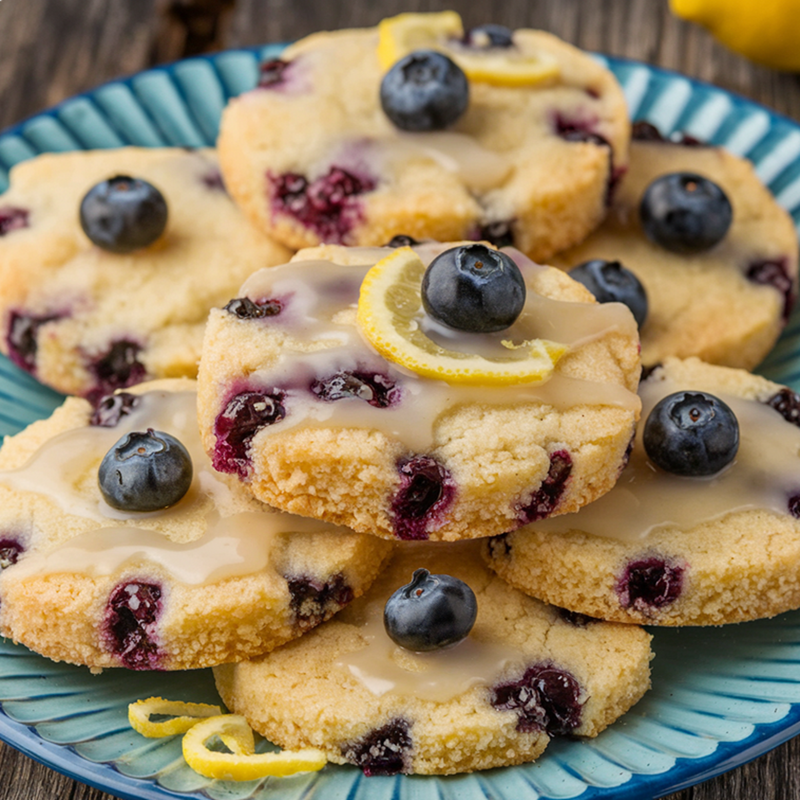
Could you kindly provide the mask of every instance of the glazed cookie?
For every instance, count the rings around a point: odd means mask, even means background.
[[[373,580],[392,545],[378,539],[274,511],[254,500],[236,481],[213,472],[196,433],[196,384],[186,378],[149,382],[104,399],[95,411],[85,399],[69,398],[51,417],[6,440],[0,452],[0,566],[0,633],[50,658],[96,668],[113,667],[166,670],[196,668],[258,655],[303,633],[361,594]],[[105,454],[116,449],[119,454],[104,474]]]
[[[11,173],[11,187],[0,199],[0,349],[16,364],[59,391],[97,399],[114,390],[154,377],[195,377],[205,320],[210,307],[224,302],[253,270],[288,260],[289,252],[250,226],[225,193],[213,151],[126,148],[113,150],[44,155],[16,166]],[[123,175],[126,179],[111,181],[111,198],[103,209],[103,198],[85,211],[88,229],[103,245],[94,245],[82,228],[79,213],[84,196],[96,184]],[[144,198],[142,213],[134,207],[138,184],[134,179],[146,181],[161,194]],[[136,221],[133,232],[106,212],[108,205],[126,212]],[[119,250],[134,245],[132,252],[112,252],[109,247]],[[161,236],[153,222],[167,225]],[[147,246],[147,234],[153,232],[157,238]]]
[[[253,728],[286,749],[310,747],[322,749],[330,762],[357,765],[368,775],[458,773],[529,762],[539,757],[553,735],[595,736],[639,700],[649,687],[650,635],[638,627],[581,619],[529,598],[496,577],[481,563],[478,543],[441,544],[403,543],[368,594],[306,636],[259,659],[214,668],[217,687],[228,709],[245,716]],[[418,652],[394,644],[383,625],[384,606],[389,595],[410,582],[417,568],[432,573],[421,587],[416,573],[414,594],[437,593],[446,574],[466,583],[477,599],[477,619],[467,637],[451,647]],[[439,607],[443,600],[431,596],[429,606]]]
[[[553,263],[566,269],[597,259],[618,262],[634,273],[646,290],[650,310],[641,330],[643,364],[652,366],[669,356],[685,358],[695,356],[708,362],[747,369],[755,367],[773,346],[788,318],[797,292],[798,238],[789,214],[780,207],[747,161],[720,148],[703,146],[688,137],[678,142],[665,141],[651,125],[635,125],[630,154],[630,169],[615,196],[614,206],[602,226],[578,246],[553,258]],[[708,178],[723,189],[733,209],[732,225],[717,244],[689,253],[668,249],[646,235],[639,208],[648,185],[673,172]],[[701,209],[704,228],[713,222],[713,209]]]
[[[511,584],[539,598],[577,612],[609,620],[660,625],[713,625],[769,617],[800,606],[800,460],[800,397],[791,390],[740,370],[708,365],[696,359],[668,360],[641,383],[642,420],[660,418],[650,412],[661,399],[676,393],[689,399],[674,413],[681,425],[659,440],[659,424],[648,422],[637,438],[630,462],[613,491],[579,513],[535,524],[486,542],[485,554],[491,567]],[[727,424],[697,445],[689,441],[690,420],[705,420],[709,407],[700,392],[711,394],[726,405],[738,420],[739,444],[723,467],[715,459],[725,450],[718,442],[729,442]],[[678,450],[701,457],[687,473],[683,454],[678,464],[669,459]],[[698,466],[708,454],[710,474]],[[711,416],[723,419],[724,409]]]
[[[407,14],[383,21],[378,28],[316,33],[286,49],[280,60],[264,63],[258,88],[230,102],[224,113],[218,145],[226,186],[253,222],[290,247],[299,248],[326,242],[353,245],[383,245],[399,234],[440,240],[479,239],[515,246],[538,261],[583,239],[604,217],[611,186],[626,167],[629,125],[623,93],[612,74],[588,55],[546,33],[489,26],[465,32],[457,13]],[[388,89],[384,77],[406,55],[413,61],[395,70],[401,84],[414,73],[438,76],[442,67],[447,109],[440,114],[438,105],[416,116],[413,97],[407,104],[403,86]],[[407,54],[420,46],[434,52],[431,62]],[[432,94],[439,91],[439,76],[432,81]]]
[[[557,269],[535,265],[516,250],[514,256],[472,243],[465,245],[428,244],[394,249],[329,246],[302,251],[287,265],[252,275],[234,301],[210,314],[199,374],[199,416],[204,443],[217,471],[237,474],[258,498],[276,507],[388,538],[454,540],[503,533],[534,519],[574,510],[611,488],[625,462],[640,406],[635,391],[640,376],[636,324],[624,304],[595,304],[589,292]],[[522,313],[511,326],[494,333],[463,333],[441,324],[422,307],[422,273],[433,258],[446,266],[455,258],[476,259],[485,276],[494,260],[514,268],[527,292]],[[470,322],[481,315],[468,312]]]

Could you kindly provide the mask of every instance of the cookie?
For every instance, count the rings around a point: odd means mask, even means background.
[[[125,148],[110,150],[44,155],[16,166],[11,173],[11,187],[0,199],[0,349],[17,365],[60,392],[97,399],[110,392],[149,378],[195,376],[207,310],[224,302],[253,270],[287,261],[291,253],[251,227],[225,193],[213,151]],[[157,188],[167,202],[166,231],[151,245],[123,255],[94,245],[81,228],[79,214],[82,198],[96,183],[121,175],[144,179]]]
[[[746,369],[754,368],[773,346],[787,321],[797,293],[798,241],[791,217],[774,199],[748,161],[717,147],[704,146],[689,138],[678,142],[664,141],[650,125],[635,126],[630,152],[630,169],[616,192],[613,206],[603,225],[576,247],[552,258],[555,265],[567,269],[594,259],[618,261],[635,274],[646,289],[650,309],[641,331],[643,364],[651,366],[670,356],[685,358],[695,356],[707,362]],[[673,252],[649,239],[643,230],[639,208],[645,190],[657,177],[676,172],[688,172],[708,178],[725,190],[733,209],[733,222],[723,240],[709,249],[689,255]]]
[[[219,666],[214,671],[218,690],[228,709],[245,716],[252,727],[285,749],[312,747],[322,749],[331,763],[358,765],[368,776],[401,773],[447,774],[529,762],[537,758],[554,735],[595,736],[638,701],[649,686],[650,636],[640,627],[578,619],[523,595],[492,575],[480,561],[478,542],[454,544],[406,543],[399,545],[389,565],[368,594],[306,636],[258,659]],[[409,582],[418,567],[461,579],[475,592],[478,617],[468,637],[450,648],[417,653],[394,644],[383,628],[383,609],[388,595]]]
[[[349,248],[333,245],[301,251],[288,266],[259,271],[243,287],[237,299],[210,314],[199,374],[199,417],[203,440],[217,470],[238,475],[257,497],[273,506],[387,538],[449,540],[480,537],[505,532],[530,520],[574,510],[610,489],[625,461],[640,406],[635,391],[639,375],[638,342],[634,318],[622,304],[596,304],[589,292],[557,269],[539,266],[513,251],[528,290],[524,312],[510,328],[493,334],[462,334],[436,325],[420,305],[420,274],[404,283],[404,263],[422,271],[434,256],[453,251],[453,245],[427,244],[413,248]],[[373,288],[400,275],[397,297],[405,297],[411,318],[398,322],[404,311],[382,317],[379,301],[395,296],[392,290],[367,304],[362,283],[367,273],[378,276]],[[370,342],[358,317],[364,311],[375,315],[369,335],[393,337],[402,327],[411,337],[392,355],[384,356]],[[527,382],[502,372],[544,363],[550,367],[551,375]],[[448,353],[457,365],[477,361],[481,365],[465,384],[458,369],[437,371]],[[482,351],[497,361],[471,356]],[[546,345],[538,336],[559,339]]]
[[[315,33],[286,49],[279,60],[263,65],[259,87],[231,101],[224,111],[218,145],[225,182],[237,202],[256,225],[291,248],[327,243],[382,246],[398,234],[441,240],[482,239],[519,248],[537,261],[582,240],[605,216],[609,188],[626,167],[629,126],[623,93],[612,74],[583,52],[540,30],[507,31],[507,40],[496,45],[478,30],[465,32],[456,13],[437,14],[410,14],[382,21],[380,28]],[[381,108],[381,81],[394,62],[411,47],[425,47],[444,52],[467,70],[469,101],[463,115],[440,130],[407,132],[398,128]],[[530,82],[513,86],[515,65],[536,64]],[[405,37],[415,44],[405,48]]]
[[[741,370],[704,364],[696,359],[667,359],[639,387],[643,402],[642,421],[659,400],[675,392],[707,392],[721,399],[738,417],[739,446],[733,463],[710,477],[678,476],[655,465],[644,449],[640,430],[630,462],[614,489],[595,503],[575,514],[534,524],[484,543],[489,566],[514,586],[541,599],[587,615],[610,620],[658,625],[715,625],[768,617],[800,606],[800,465],[796,462],[800,446],[800,397],[791,390]]]
[[[166,670],[196,668],[254,656],[304,633],[363,592],[374,578],[392,545],[378,539],[274,511],[255,501],[235,480],[214,473],[201,447],[196,423],[196,388],[193,380],[173,379],[147,383],[108,398],[94,411],[85,399],[70,398],[50,417],[7,439],[0,453],[0,516],[3,533],[0,542],[0,633],[52,659],[98,668],[113,667]],[[98,467],[106,453],[120,440],[149,429],[175,437],[187,448],[194,469],[190,487],[181,500],[162,510],[146,512],[115,508],[106,503],[99,487]],[[161,474],[160,486],[171,480],[168,473]]]

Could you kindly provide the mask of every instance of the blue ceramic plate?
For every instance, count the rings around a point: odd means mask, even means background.
[[[800,611],[771,620],[713,629],[655,630],[653,690],[629,713],[592,742],[557,740],[534,765],[445,778],[423,777],[365,778],[354,768],[328,766],[321,773],[242,784],[210,781],[195,774],[182,760],[179,739],[146,740],[127,725],[127,704],[146,695],[216,703],[216,695],[210,670],[178,674],[146,674],[111,669],[96,677],[84,669],[56,664],[0,639],[0,738],[33,757],[77,779],[131,800],[183,797],[246,800],[559,800],[563,798],[642,800],[668,794],[744,763],[800,732]],[[7,169],[40,152],[136,145],[211,145],[215,140],[220,114],[228,98],[254,86],[259,58],[277,55],[277,46],[193,59],[117,81],[77,97],[0,134],[0,192],[7,186]],[[602,58],[621,80],[634,118],[649,120],[665,132],[683,131],[751,158],[763,179],[800,225],[800,126],[742,98],[676,74],[629,61]],[[61,399],[2,359],[0,363],[0,434],[13,433],[50,412]],[[800,389],[800,314],[796,314],[761,371],[770,378]]]

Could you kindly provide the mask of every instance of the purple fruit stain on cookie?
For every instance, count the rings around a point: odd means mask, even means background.
[[[310,387],[311,392],[323,401],[330,402],[346,399],[359,399],[376,408],[385,408],[395,405],[400,399],[401,392],[394,381],[386,375],[363,371],[343,371],[313,381]]]
[[[375,181],[366,175],[360,176],[338,167],[331,167],[328,173],[310,181],[304,176],[296,173],[287,173],[280,175],[268,174],[273,212],[287,214],[318,235],[321,241],[342,245],[350,232],[364,217],[358,196],[375,188]]]
[[[747,279],[756,284],[773,286],[783,297],[782,319],[784,324],[787,322],[796,299],[796,292],[794,282],[789,274],[787,258],[777,258],[776,259],[757,261],[750,264],[747,269],[746,274]]]
[[[29,227],[29,211],[25,209],[14,207],[2,207],[0,210],[0,237],[4,236],[14,231]]]
[[[340,572],[324,582],[309,576],[286,577],[290,595],[290,605],[298,628],[303,631],[309,630],[324,621],[353,600],[355,594]]]
[[[286,413],[283,403],[284,393],[276,389],[271,392],[259,391],[247,391],[237,394],[228,401],[215,423],[216,444],[212,459],[214,468],[220,472],[233,473],[246,478],[250,466],[249,449],[251,441],[258,431],[283,419]]]
[[[95,402],[100,398],[117,390],[142,382],[147,375],[146,370],[138,357],[142,349],[141,345],[134,341],[122,339],[112,343],[108,350],[100,356],[90,360],[89,369],[96,381],[94,388],[87,393],[87,399]]]
[[[788,422],[800,428],[800,395],[796,393],[786,386],[764,402],[774,409]]]
[[[116,586],[109,597],[103,627],[107,648],[117,656],[125,667],[135,670],[160,669],[160,654],[156,639],[157,622],[162,610],[162,587],[156,584],[130,581]]]
[[[10,314],[6,339],[9,357],[12,362],[28,372],[34,373],[36,362],[36,356],[38,348],[38,337],[39,329],[46,324],[60,319],[67,315],[54,313],[38,315],[28,314],[13,310]]]
[[[525,505],[518,508],[518,519],[521,525],[549,517],[556,508],[564,492],[572,471],[572,458],[567,450],[559,450],[550,454],[550,462],[548,473],[537,490],[533,492],[530,499]]]
[[[10,566],[17,563],[19,557],[26,549],[24,545],[16,538],[7,535],[5,536],[0,536],[0,569],[5,569]]]
[[[394,533],[397,538],[403,540],[424,540],[429,538],[428,531],[429,527],[435,527],[442,522],[455,497],[455,484],[448,470],[431,456],[418,455],[399,461],[398,466],[400,485],[391,501],[391,510],[394,521]]]
[[[285,61],[281,59],[273,59],[261,63],[259,66],[259,78],[257,86],[262,89],[274,89],[284,84],[288,78],[291,62]]]
[[[587,627],[591,624],[601,622],[598,619],[582,613],[573,611],[559,607],[557,610],[560,617],[566,622],[576,627],[583,628]]]
[[[687,565],[671,559],[656,557],[649,557],[629,562],[615,587],[621,607],[630,609],[646,615],[651,614],[674,603],[681,594]]]
[[[559,112],[554,116],[554,128],[556,133],[561,139],[570,142],[590,143],[608,148],[610,165],[605,200],[607,206],[611,205],[615,189],[627,170],[614,165],[613,150],[609,141],[594,129],[597,122],[596,118],[567,117]]]
[[[215,169],[205,174],[202,178],[203,183],[210,191],[219,191],[227,193],[227,190],[222,175],[219,170]]]
[[[90,418],[90,425],[97,427],[115,427],[123,417],[131,413],[141,400],[139,396],[124,392],[114,393],[100,398]]]
[[[281,313],[283,306],[280,300],[274,299],[266,299],[254,301],[246,297],[241,298],[234,298],[225,305],[224,310],[242,320],[262,319],[268,317],[276,316]]]
[[[544,731],[551,736],[568,734],[581,724],[583,703],[581,686],[572,674],[549,663],[541,663],[528,668],[520,680],[498,685],[492,689],[490,702],[495,709],[513,711],[518,715],[517,730],[526,733]]]
[[[355,742],[343,745],[341,749],[342,755],[347,761],[361,768],[365,776],[389,776],[410,771],[412,741],[409,722],[402,718],[395,718],[380,728],[374,730]]]

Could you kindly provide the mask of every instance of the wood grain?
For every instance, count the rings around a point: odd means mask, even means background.
[[[15,123],[65,98],[113,78],[208,48],[232,47],[293,40],[319,29],[374,25],[381,18],[401,11],[457,9],[468,25],[487,21],[485,7],[466,0],[162,0],[0,0],[0,128]],[[542,27],[586,49],[642,60],[673,69],[749,97],[800,120],[800,78],[757,67],[720,47],[703,31],[672,18],[664,0],[493,0],[491,20],[512,27]],[[672,795],[669,800],[723,800],[745,798],[764,800],[798,800],[800,796],[800,739],[792,740],[749,764],[700,785]],[[0,744],[0,800],[108,800],[112,796],[69,779]]]

